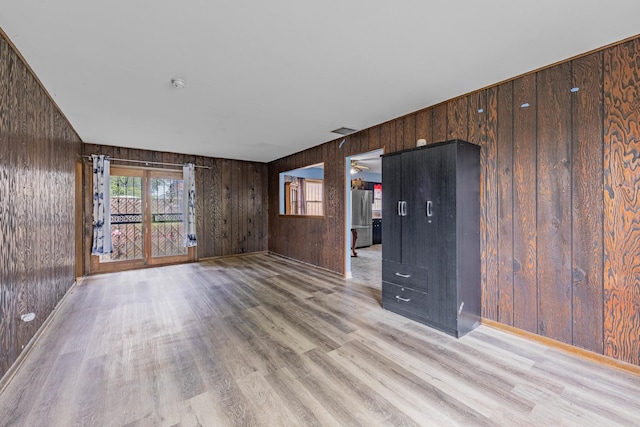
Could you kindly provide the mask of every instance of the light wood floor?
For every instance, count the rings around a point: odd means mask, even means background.
[[[640,426],[640,377],[609,368],[483,326],[458,340],[381,309],[379,290],[341,279],[274,256],[259,254],[192,264],[89,277],[62,305],[58,314],[0,398],[0,424],[26,426],[90,426],[154,425],[211,426],[242,425],[280,426],[477,425],[507,425]]]
[[[358,257],[351,257],[351,270],[353,280],[358,281],[365,285],[381,290],[382,264],[382,244],[378,244],[357,249]]]

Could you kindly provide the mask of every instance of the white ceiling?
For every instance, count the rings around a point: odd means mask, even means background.
[[[339,137],[329,132],[341,126],[362,129],[442,101],[640,33],[640,0],[544,0],[532,1],[494,0],[397,0],[250,1],[234,0],[114,0],[101,2],[82,0],[1,0],[0,26],[15,44],[85,142],[248,160],[269,161]],[[186,89],[174,90],[169,81],[174,77],[186,79]]]

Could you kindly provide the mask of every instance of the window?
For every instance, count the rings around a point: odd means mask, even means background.
[[[323,215],[323,183],[321,180],[317,180],[305,179],[306,211],[307,215],[319,216]]]
[[[324,211],[324,190],[323,186],[324,170],[322,163],[280,173],[280,214],[285,215],[310,216],[322,216]]]

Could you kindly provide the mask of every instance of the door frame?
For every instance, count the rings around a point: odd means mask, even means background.
[[[344,178],[344,193],[345,191],[344,204],[345,208],[344,235],[345,236],[344,243],[344,272],[343,276],[347,279],[352,279],[351,258],[351,242],[352,210],[351,187],[351,161],[353,157],[359,157],[366,155],[384,154],[384,148],[378,148],[380,149],[371,150],[360,153],[353,154],[345,157],[344,170],[345,171]],[[382,181],[384,180],[384,176],[382,176]]]

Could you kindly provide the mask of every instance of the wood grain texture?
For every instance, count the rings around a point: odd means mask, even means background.
[[[498,321],[513,326],[513,300],[514,296],[513,281],[514,257],[513,250],[513,237],[514,229],[513,206],[514,202],[513,185],[514,150],[513,143],[513,82],[508,82],[497,87],[497,108],[498,122],[496,139],[497,153],[497,225],[498,267],[497,276],[498,304],[496,308],[496,316]]]
[[[403,118],[398,118],[400,119],[395,120],[395,142],[394,151],[399,151],[404,149],[404,140],[405,142],[404,131],[405,131],[404,122]]]
[[[486,91],[480,91],[472,94],[467,97],[467,108],[468,110],[466,114],[468,127],[466,140],[481,147],[480,154],[480,250],[481,261],[480,264],[481,290],[482,300],[486,299],[485,298],[487,283],[486,273],[487,259],[486,241],[487,229],[487,188],[486,184],[488,168],[487,163],[486,129],[487,125],[487,120]],[[485,303],[481,303],[481,308],[484,304]]]
[[[433,115],[432,124],[433,128],[432,135],[432,140],[431,142],[435,143],[447,140],[447,103],[443,103],[433,107]]]
[[[404,140],[403,149],[414,148],[416,145],[416,114],[411,114],[404,117],[403,122],[404,123],[403,140]]]
[[[497,267],[498,263],[497,254],[497,197],[497,147],[496,140],[497,92],[494,88],[470,94],[468,100],[468,141],[481,146],[481,177],[480,181],[481,219],[480,225],[482,298],[483,317],[493,319],[497,318],[498,292]]]
[[[0,418],[5,425],[169,425],[362,426],[378,425],[401,426],[440,425],[444,426],[581,425],[587,420],[594,425],[639,425],[636,396],[640,393],[639,377],[483,325],[458,340],[380,308],[380,290],[272,255],[252,254],[158,268],[91,276],[64,300],[55,318],[16,376],[0,396]]]
[[[455,139],[468,140],[469,129],[468,128],[468,96],[462,96],[446,103],[447,113],[447,140]]]
[[[432,131],[432,121],[433,111],[430,107],[429,109],[423,109],[416,113],[416,139],[425,139],[429,145],[429,143],[433,142]]]
[[[514,116],[513,133],[514,154],[513,177],[513,301],[514,318],[513,325],[522,329],[534,332],[538,330],[537,320],[538,302],[536,274],[537,270],[536,211],[536,142],[537,138],[536,107],[536,75],[529,75],[514,81],[513,112]],[[529,103],[529,108],[522,105]]]
[[[381,141],[380,141],[385,153],[389,153],[395,151],[395,129],[393,126],[392,122],[385,122],[380,126],[381,130]]]
[[[604,354],[635,364],[640,364],[640,322],[638,317],[640,302],[640,94],[640,41],[636,39],[604,51],[605,74],[604,79],[604,115],[605,119],[604,138]]]
[[[564,342],[572,342],[572,290],[571,251],[572,247],[571,182],[572,157],[571,126],[571,63],[564,63],[538,73],[537,100],[537,244],[540,249],[537,254],[538,316],[538,334]]]
[[[486,191],[485,205],[483,208],[486,213],[486,232],[483,240],[486,263],[486,283],[483,296],[483,313],[489,318],[497,318],[497,313],[494,308],[498,306],[498,245],[497,239],[498,221],[498,178],[497,135],[498,121],[497,110],[498,94],[497,87],[486,89],[486,110],[487,117],[485,133],[486,160],[486,177],[485,181]]]
[[[60,113],[38,81],[5,39],[0,34],[0,187],[0,378],[7,371],[75,281],[76,250],[74,241],[76,218],[76,187],[75,162],[80,150],[80,141],[72,127]],[[28,323],[21,321],[20,315],[35,312],[36,318]]]
[[[367,151],[373,151],[378,149],[382,147],[381,140],[381,126],[376,126],[376,127],[369,129],[369,133],[368,146]]]
[[[600,354],[603,354],[603,313],[602,309],[603,281],[603,146],[602,138],[603,130],[603,86],[602,51],[576,60],[572,64],[572,87],[576,87],[580,90],[572,94],[572,224],[572,281],[573,331],[572,344]]]

